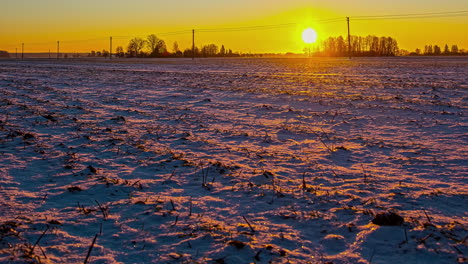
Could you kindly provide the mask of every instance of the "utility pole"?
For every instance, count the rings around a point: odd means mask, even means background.
[[[351,18],[347,17],[347,21],[348,35],[348,51],[349,59],[351,59],[351,42],[350,27],[350,19]]]
[[[109,57],[111,61],[112,59],[112,35],[110,38],[110,46]]]
[[[195,31],[193,28],[192,33],[192,60],[196,59],[195,58]]]
[[[57,41],[57,60],[59,60],[60,52],[59,54],[60,50],[60,43],[61,42]]]
[[[23,61],[24,58],[24,43],[22,43],[22,54],[21,57]]]
[[[15,48],[15,55],[17,61],[18,58],[18,48]]]

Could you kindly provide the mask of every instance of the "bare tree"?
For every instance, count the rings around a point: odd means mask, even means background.
[[[218,47],[214,44],[209,44],[202,47],[202,56],[207,57],[211,57],[217,55],[218,51]]]
[[[341,36],[339,36],[336,40],[336,45],[338,56],[343,56],[346,52],[346,45],[343,37]]]
[[[444,55],[449,55],[450,53],[450,52],[449,48],[447,44],[445,44],[444,50],[443,54],[444,52]]]
[[[226,51],[224,45],[222,45],[219,53],[221,56],[225,56],[226,55]]]
[[[124,55],[124,48],[123,50],[122,46],[118,46],[116,49],[116,56],[119,57],[124,57],[125,53]]]
[[[158,42],[157,47],[158,54],[162,54],[166,52],[167,50],[167,49],[165,41],[160,39]]]
[[[146,40],[147,46],[149,50],[150,55],[157,53],[157,46],[159,41],[158,37],[154,34],[152,34],[147,36],[147,42]]]
[[[179,46],[177,41],[176,40],[173,44],[173,52],[176,53],[179,51],[180,51]]]
[[[441,48],[437,45],[435,45],[433,51],[435,56],[436,55],[440,55],[441,53]]]
[[[164,41],[164,40],[158,38],[155,34],[152,34],[147,36],[147,40],[146,41],[148,49],[149,47],[150,56],[154,56],[152,57],[158,56],[166,52],[166,45]]]
[[[127,49],[130,56],[139,56],[146,43],[146,41],[141,38],[136,37],[136,38],[131,39],[130,41]]]
[[[433,49],[432,45],[425,45],[424,52],[425,55],[432,55],[433,53]]]
[[[415,52],[414,55],[420,55],[418,54],[427,55],[447,55],[445,56],[454,55],[468,55],[464,51],[463,49],[459,50],[457,45],[452,45],[451,47],[446,44],[442,47],[437,45],[425,45],[423,51],[422,51],[418,49],[416,50],[420,52]]]
[[[400,52],[397,41],[390,37],[380,37],[369,35],[365,37],[359,36],[352,36],[352,54],[355,56],[395,56],[400,54]],[[330,37],[323,41],[323,52],[320,54],[327,56],[343,56],[347,54],[347,46],[342,36],[337,37]]]

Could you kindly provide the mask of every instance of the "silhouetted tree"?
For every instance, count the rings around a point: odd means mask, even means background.
[[[173,52],[176,53],[179,51],[179,46],[176,40],[173,44]]]
[[[427,55],[432,55],[433,53],[433,49],[432,45],[425,45],[424,54]]]
[[[158,53],[159,54],[163,54],[167,52],[167,49],[166,44],[164,40],[160,40],[159,39],[157,47]]]
[[[133,56],[137,57],[142,55],[142,50],[144,47],[146,43],[146,41],[141,38],[136,37],[136,38],[131,39],[128,45],[127,49],[129,56],[133,57]]]
[[[387,38],[385,37],[380,37],[379,42],[379,47],[377,53],[377,54],[385,56],[387,56],[387,51],[388,47],[387,42]]]
[[[390,37],[387,38],[388,44],[388,50],[389,52],[387,56],[394,56],[398,54],[399,50],[398,44],[396,40]]]
[[[459,50],[457,45],[452,45],[450,49],[449,50],[449,45],[445,44],[443,50],[442,50],[440,46],[436,45],[432,46],[433,45],[425,45],[424,48],[422,55],[445,55],[447,56],[452,55],[468,55],[463,49]],[[420,55],[416,53],[418,52],[414,52],[409,55]]]
[[[109,51],[105,50],[102,51],[102,56],[107,58],[110,54],[109,55]]]
[[[434,55],[440,55],[441,53],[441,48],[437,45],[435,45],[433,51]]]
[[[370,47],[369,52],[371,56],[377,56],[379,51],[379,38],[376,36],[368,36],[370,43]]]
[[[122,46],[118,46],[116,49],[116,56],[120,58],[124,57],[125,55],[124,51]]]
[[[411,54],[408,50],[403,49],[399,49],[397,52],[397,55],[400,56],[407,56]]]
[[[193,54],[192,48],[188,48],[184,50],[183,55],[185,57],[192,57],[192,52]],[[194,53],[195,57],[199,57],[200,56],[200,52],[199,48],[195,46],[195,48]]]
[[[399,50],[397,41],[390,37],[378,37],[370,35],[365,37],[359,36],[352,36],[351,52],[353,56],[394,56],[399,54]],[[317,53],[327,56],[344,56],[348,54],[348,47],[344,40],[345,39],[341,36],[337,37],[330,37],[322,42],[323,51]]]
[[[219,52],[220,56],[225,56],[226,54],[226,50],[223,44],[220,49],[220,54]]]
[[[360,56],[358,55],[362,54],[363,48],[363,38],[359,36],[352,36],[351,39],[352,40],[351,47],[351,53],[355,55],[356,55]]]
[[[147,36],[146,44],[149,49],[149,52],[151,57],[156,57],[162,55],[165,51],[166,53],[166,45],[164,41],[164,40],[158,38],[156,35],[152,34]]]
[[[218,47],[214,44],[209,44],[204,46],[203,45],[201,52],[203,57],[212,57],[217,55],[218,51]]]
[[[178,42],[175,41],[173,44],[173,56],[176,57],[182,57],[184,56],[182,51],[181,51],[179,47]]]
[[[444,50],[443,54],[444,52],[444,55],[449,55],[450,53],[450,52],[449,48],[447,44],[445,44]]]
[[[338,56],[344,56],[346,53],[347,45],[346,45],[343,37],[341,36],[339,36],[336,40],[336,45]]]
[[[327,53],[324,55],[331,56],[335,56],[336,52],[335,38],[331,37],[327,39],[323,42],[323,48],[325,53]],[[307,50],[308,52],[308,49]]]
[[[149,50],[150,55],[156,54],[158,52],[157,47],[159,40],[155,34],[150,34],[152,35],[148,35],[146,40],[146,44]]]

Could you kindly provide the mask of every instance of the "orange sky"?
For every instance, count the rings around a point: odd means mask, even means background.
[[[464,0],[447,0],[443,1],[427,0],[399,0],[379,2],[369,0],[339,1],[311,0],[260,0],[214,1],[204,0],[196,1],[182,0],[178,1],[144,0],[125,1],[121,0],[102,0],[98,1],[86,0],[0,0],[2,11],[0,18],[0,50],[14,51],[21,48],[21,43],[25,42],[25,52],[46,52],[50,49],[55,52],[57,39],[61,41],[61,52],[88,52],[92,50],[109,49],[109,36],[114,36],[114,47],[119,46],[126,48],[129,38],[136,36],[144,37],[149,34],[155,33],[165,40],[170,50],[175,40],[183,50],[191,46],[191,32],[169,36],[162,33],[184,30],[213,29],[250,26],[275,25],[289,23],[296,24],[286,27],[274,27],[269,29],[227,32],[196,32],[196,45],[213,43],[242,52],[300,52],[306,47],[301,38],[301,31],[308,27],[312,27],[318,32],[319,41],[329,36],[346,35],[345,16],[351,17],[351,33],[358,35],[374,34],[395,37],[402,48],[410,50],[429,44],[446,45],[457,44],[461,47],[468,48],[468,12],[464,16],[395,20],[390,19],[359,21],[352,19],[358,16],[427,13],[468,10],[468,2]],[[341,20],[322,22],[316,21],[331,18],[341,18]]]

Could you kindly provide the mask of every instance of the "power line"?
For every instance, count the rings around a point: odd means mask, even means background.
[[[100,40],[107,40],[107,37],[99,37],[101,38],[97,38],[82,40],[67,40],[61,41],[64,43],[69,43],[84,42],[88,42]]]
[[[202,29],[197,29],[197,32],[224,32],[243,31],[255,30],[272,29],[286,27],[296,26],[298,24],[294,23],[287,23],[285,24],[270,25],[256,26],[246,26],[240,27],[222,28]]]
[[[419,19],[432,18],[438,18],[461,17],[468,16],[468,10],[463,10],[459,11],[436,12],[426,13],[415,13],[399,14],[377,15],[356,16],[344,17],[339,17],[323,19],[318,19],[309,21],[310,24],[325,24],[346,22],[350,19],[354,21],[385,20]],[[267,30],[292,27],[302,25],[298,23],[285,23],[281,24],[263,25],[230,27],[208,28],[195,29],[197,33],[208,33],[237,32],[244,31]],[[193,34],[193,30],[180,30],[178,31],[162,32],[155,35],[162,37]],[[98,41],[107,39],[107,37],[100,37],[102,38],[97,38],[77,40],[63,40],[62,43],[74,43]],[[127,39],[137,37],[145,38],[147,36],[139,35],[134,35],[130,36],[113,36],[113,39]],[[41,45],[49,45],[53,43],[51,40],[47,42],[37,43],[28,43],[28,45],[40,46]],[[22,44],[22,49],[24,49],[24,44]]]
[[[405,14],[401,14],[383,15],[363,16],[354,16],[354,18],[363,18],[382,17],[392,17],[413,16],[417,16],[436,15],[455,14],[468,13],[468,11],[452,11],[450,12],[444,12],[426,13],[419,13]]]
[[[173,31],[169,32],[157,33],[154,35],[161,36],[170,36],[177,35],[188,34],[192,32],[192,30],[181,30],[179,31]],[[125,36],[114,36],[113,35],[114,39],[125,39],[137,37],[146,37],[143,35],[129,35]]]
[[[283,24],[268,25],[250,26],[234,27],[220,28],[216,28],[198,29],[197,32],[203,32],[207,33],[207,32],[211,33],[218,32],[228,32],[243,31],[260,30],[264,30],[280,28],[296,26],[299,24],[297,23],[285,23]],[[327,23],[333,23],[338,22],[345,21],[345,18],[328,18],[330,19],[326,19],[314,20],[310,22],[326,24]]]
[[[167,32],[163,33],[159,33],[158,35],[163,36],[171,36],[176,35],[187,34],[193,32],[190,30],[183,30],[181,31]]]
[[[76,40],[66,40],[60,41],[63,43],[72,43],[85,42],[89,42],[94,41],[107,39],[107,37],[103,37],[99,38],[88,39]],[[43,42],[27,43],[30,45],[35,45],[39,46],[40,45],[46,45],[55,43],[52,41],[47,41],[49,42]]]
[[[363,21],[382,20],[398,20],[417,19],[423,19],[438,18],[442,18],[457,17],[468,16],[468,14],[464,15],[458,14],[460,15],[441,15],[439,16],[435,15],[431,16],[427,16],[403,17],[395,17],[377,18],[379,17],[373,18],[356,18],[352,20],[356,21]]]
[[[446,12],[430,13],[408,14],[404,14],[396,15],[398,14],[390,15],[386,15],[366,16],[358,16],[352,17],[354,21],[371,20],[390,20],[411,19],[437,18],[454,17],[468,16],[468,11],[458,11],[454,12]]]

